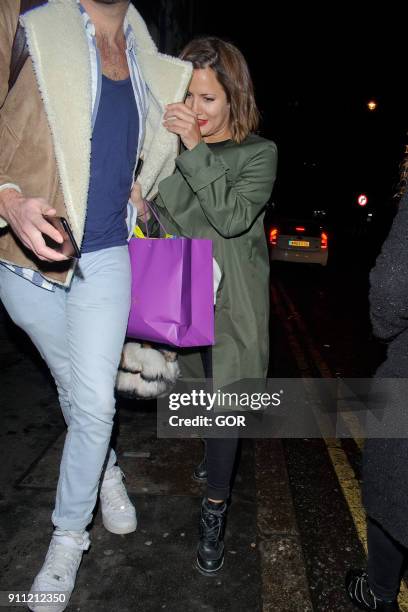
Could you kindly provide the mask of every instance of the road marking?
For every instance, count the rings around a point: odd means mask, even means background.
[[[310,376],[310,369],[306,355],[294,332],[294,321],[318,370],[323,378],[334,378],[330,368],[314,344],[301,315],[297,311],[292,301],[280,282],[275,279],[275,286],[272,286],[271,295],[274,304],[288,335],[288,341],[300,371]],[[340,440],[332,438],[323,438],[344,497],[347,504],[356,529],[357,535],[367,555],[366,516],[362,503],[360,486],[353,469],[341,444]],[[408,612],[408,589],[406,583],[402,579],[398,602],[402,612]],[[279,299],[280,295],[288,310],[290,317],[285,312]],[[361,451],[363,449],[363,441],[360,437],[356,441]],[[349,419],[351,433],[357,424]]]
[[[280,282],[278,280],[279,291],[285,302],[291,316],[291,320],[294,320],[300,332],[302,339],[305,343],[314,363],[322,378],[336,378],[331,369],[325,361],[313,341],[302,318],[291,299]],[[350,412],[342,411],[341,416],[345,422],[356,443],[362,452],[364,442],[361,433],[359,423],[357,417]]]
[[[302,339],[306,345],[316,367],[322,378],[336,378],[331,369],[324,360],[321,354],[315,345],[300,314],[296,309],[294,304],[281,283],[278,280],[279,291],[286,304],[290,314],[291,318],[296,324],[300,332]],[[346,424],[356,443],[362,452],[364,442],[361,436],[360,426],[357,417],[350,412],[342,411],[341,415],[342,419]]]

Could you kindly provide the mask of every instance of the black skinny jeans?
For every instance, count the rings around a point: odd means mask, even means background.
[[[230,485],[237,451],[238,441],[238,428],[231,428],[232,438],[208,438],[204,440],[206,449],[207,467],[207,497],[216,500],[225,500],[229,498],[230,492]],[[211,347],[201,351],[201,356],[203,364],[205,375],[207,379],[212,379],[213,374],[212,369],[212,354]]]
[[[385,601],[391,601],[396,599],[399,591],[403,563],[407,552],[405,548],[391,537],[378,523],[370,518],[368,518],[367,530],[368,542],[368,576],[370,587],[375,596]]]

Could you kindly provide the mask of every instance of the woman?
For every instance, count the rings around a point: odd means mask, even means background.
[[[346,579],[346,587],[351,599],[360,609],[393,612],[399,611],[397,599],[404,562],[407,558],[408,540],[408,439],[402,438],[367,439],[364,454],[363,489],[364,503],[368,518],[367,530],[368,546],[368,569],[350,571]],[[376,336],[389,343],[386,359],[376,373],[377,386],[383,391],[387,382],[389,393],[382,421],[387,425],[390,420],[394,431],[397,426],[401,436],[406,434],[406,381],[408,373],[408,250],[406,238],[408,233],[408,191],[399,203],[399,209],[387,238],[370,276],[370,307],[373,329]]]
[[[269,258],[263,224],[264,211],[273,187],[277,157],[275,144],[254,134],[258,126],[259,115],[255,102],[252,82],[245,59],[234,45],[212,37],[196,39],[189,43],[181,54],[182,59],[192,62],[194,70],[185,103],[170,104],[166,108],[164,124],[168,131],[179,135],[184,149],[177,159],[175,174],[160,183],[156,204],[166,230],[177,235],[212,239],[214,256],[223,273],[216,297],[215,316],[216,345],[210,350],[190,351],[180,355],[181,374],[189,378],[212,378],[214,390],[245,378],[262,379],[266,377],[268,361],[269,277]],[[206,439],[206,468],[195,473],[202,478],[207,476],[207,494],[201,505],[200,534],[197,557],[197,568],[210,576],[221,568],[224,558],[223,536],[231,478],[237,447],[237,436],[229,439]]]

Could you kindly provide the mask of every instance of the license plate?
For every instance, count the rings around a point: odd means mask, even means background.
[[[309,247],[310,245],[309,241],[304,241],[290,240],[288,241],[290,246],[303,247]]]

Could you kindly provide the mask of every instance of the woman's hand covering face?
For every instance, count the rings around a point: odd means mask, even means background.
[[[191,150],[202,141],[202,139],[196,113],[191,109],[187,107],[185,103],[174,103],[166,106],[166,111],[164,115],[164,119],[163,124],[168,131],[178,135],[186,148]]]

